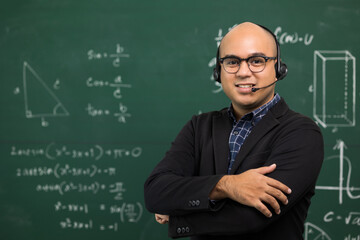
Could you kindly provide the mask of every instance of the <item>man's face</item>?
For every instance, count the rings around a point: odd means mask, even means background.
[[[274,85],[270,87],[259,90],[255,92],[251,90],[253,87],[260,88],[268,85],[277,80],[274,65],[277,60],[268,60],[263,71],[254,74],[249,68],[247,61],[241,61],[239,70],[235,73],[229,73],[224,70],[224,66],[221,64],[221,81],[224,92],[232,102],[233,107],[238,118],[270,101],[274,95]],[[263,29],[256,25],[249,23],[245,23],[238,26],[226,35],[221,43],[220,52],[220,58],[228,56],[236,56],[240,58],[246,58],[259,55],[270,57],[276,57],[276,46],[273,37]]]

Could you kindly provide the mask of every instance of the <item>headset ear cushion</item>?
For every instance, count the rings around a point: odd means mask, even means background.
[[[280,64],[280,68],[278,72],[277,73],[277,79],[280,80],[286,77],[287,73],[288,73],[288,69],[286,64],[281,62]]]
[[[220,83],[221,83],[220,74],[219,69],[218,71],[218,66],[216,66],[213,70],[213,76],[214,80],[215,80]]]

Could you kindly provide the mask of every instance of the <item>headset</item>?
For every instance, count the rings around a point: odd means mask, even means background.
[[[262,28],[268,32],[272,35],[275,41],[277,50],[277,54],[275,66],[276,76],[277,80],[281,80],[281,79],[285,78],[288,72],[288,69],[285,63],[281,62],[280,53],[280,46],[278,41],[276,37],[273,32],[264,26],[257,24],[256,25]],[[213,72],[213,76],[216,81],[220,83],[221,83],[220,74],[221,68],[219,52],[220,50],[220,45],[217,50],[216,60],[216,64]]]

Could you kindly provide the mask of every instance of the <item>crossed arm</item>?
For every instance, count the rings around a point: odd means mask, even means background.
[[[223,176],[210,193],[209,199],[214,200],[221,200],[227,198],[231,199],[241,204],[255,208],[267,217],[272,217],[272,213],[264,203],[267,203],[273,209],[275,213],[279,214],[281,213],[279,201],[286,206],[288,203],[287,194],[291,194],[291,189],[284,184],[276,180],[266,176],[265,175],[272,172],[276,169],[276,165],[272,164],[271,166],[249,170],[241,174],[235,175],[227,175]],[[161,224],[166,224],[169,220],[169,215],[155,214],[156,221]]]

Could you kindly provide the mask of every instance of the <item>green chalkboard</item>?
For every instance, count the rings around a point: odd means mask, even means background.
[[[0,10],[0,201],[0,240],[89,239],[129,239],[134,240],[167,239],[167,228],[155,223],[154,216],[145,210],[143,198],[143,183],[157,162],[161,159],[180,129],[193,115],[229,106],[229,101],[211,77],[218,43],[233,25],[245,21],[252,21],[266,26],[275,32],[280,42],[283,60],[289,67],[289,75],[277,85],[277,91],[293,109],[313,118],[323,130],[325,141],[325,163],[318,182],[316,195],[313,199],[306,224],[305,239],[358,239],[360,235],[360,136],[358,103],[360,94],[356,82],[357,58],[360,54],[359,38],[360,2],[356,0],[254,1],[227,0],[223,1],[193,0],[178,1],[166,0],[112,0],[106,1],[94,0],[80,1],[58,0],[2,0]]]

